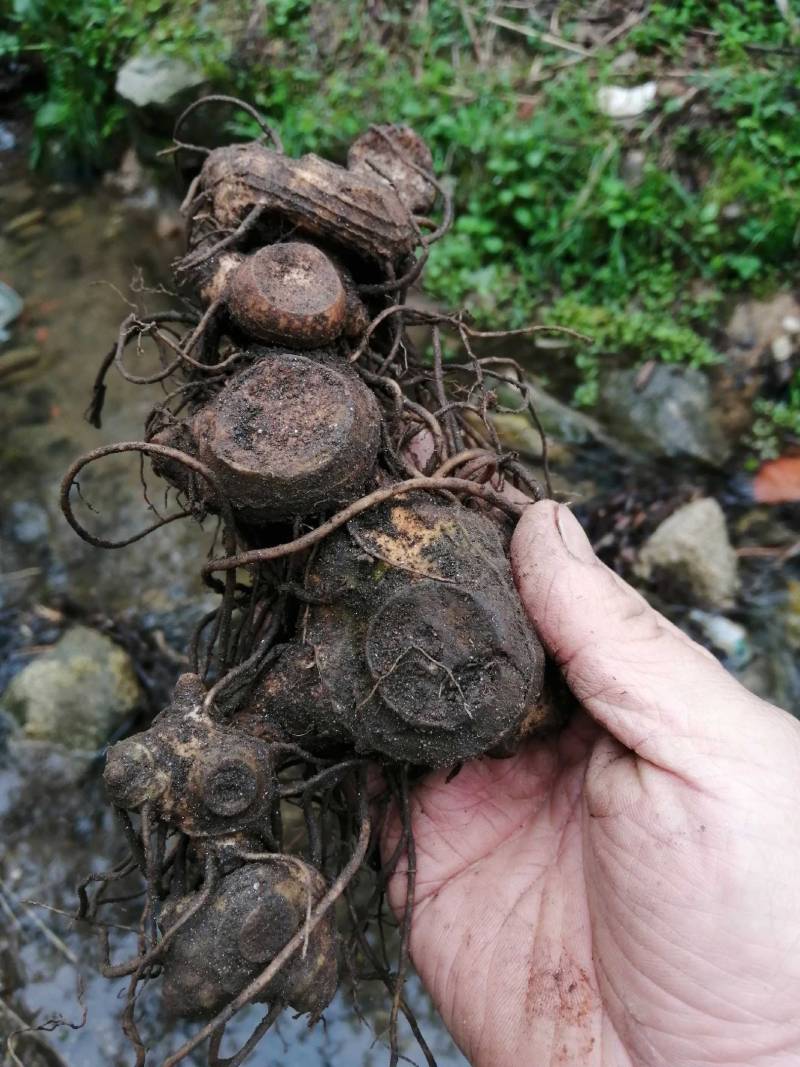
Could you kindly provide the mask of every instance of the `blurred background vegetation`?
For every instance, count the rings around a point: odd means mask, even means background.
[[[740,294],[765,295],[794,283],[800,212],[800,29],[786,0],[684,0],[644,3],[499,3],[494,0],[341,0],[329,4],[292,0],[205,2],[174,0],[11,0],[11,12],[0,18],[0,58],[35,64],[43,77],[26,99],[34,116],[33,167],[93,174],[113,164],[128,139],[129,110],[115,92],[115,75],[127,57],[143,49],[173,56],[202,71],[209,85],[252,101],[280,128],[288,152],[315,151],[341,160],[348,142],[371,121],[409,122],[430,142],[438,170],[453,177],[458,217],[451,233],[433,251],[424,286],[433,299],[467,307],[483,323],[517,325],[536,317],[584,331],[594,340],[570,354],[572,400],[587,407],[596,402],[600,367],[656,360],[706,367],[719,361],[720,332]],[[756,454],[775,454],[785,436],[800,436],[800,378],[796,372],[778,396],[759,398],[752,440]],[[653,85],[650,104],[622,121],[605,113],[600,89]],[[620,10],[612,32],[607,32],[609,7]]]

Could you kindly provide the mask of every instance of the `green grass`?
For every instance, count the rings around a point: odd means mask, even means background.
[[[782,399],[776,401],[757,397],[754,406],[756,417],[751,431],[750,442],[754,453],[761,458],[775,458],[780,454],[784,437],[790,437],[794,440],[800,440],[800,372],[795,372]]]
[[[793,283],[800,211],[800,89],[797,30],[781,16],[773,0],[683,0],[651,4],[647,15],[628,33],[587,60],[571,63],[572,54],[538,39],[497,29],[495,57],[481,69],[460,6],[450,0],[430,0],[424,21],[411,0],[369,14],[364,0],[312,5],[308,0],[268,0],[254,41],[229,62],[232,47],[203,7],[187,0],[158,3],[153,0],[16,0],[0,41],[0,54],[36,51],[48,72],[48,88],[36,98],[35,162],[78,155],[84,167],[105,164],[123,129],[124,114],[113,94],[114,72],[129,51],[146,43],[200,64],[216,84],[254,101],[280,128],[289,152],[315,151],[341,158],[347,144],[369,121],[409,121],[428,139],[438,167],[455,179],[458,218],[451,233],[433,249],[425,283],[432,295],[451,305],[466,304],[481,322],[518,325],[536,315],[591,333],[595,343],[571,353],[576,401],[593,403],[604,365],[653,358],[705,367],[715,360],[714,338],[733,300],[744,291],[762,293]],[[675,68],[693,70],[676,92],[626,128],[605,119],[595,106],[598,85],[668,77]],[[760,412],[776,437],[800,431],[800,386]],[[569,40],[582,5],[563,3],[560,34]],[[632,49],[639,55],[635,67],[621,75],[611,68],[616,55]],[[224,4],[227,23],[243,22],[251,7]],[[513,11],[504,12],[537,33],[550,28]],[[488,4],[479,0],[470,9],[482,34]],[[640,153],[638,179],[631,179],[631,153]]]
[[[181,56],[208,69],[211,76],[225,76],[225,55],[211,25],[198,16],[198,5],[190,0],[10,0],[8,13],[0,14],[0,60],[22,56],[43,68],[47,87],[27,98],[35,119],[31,163],[56,173],[87,177],[112,163],[124,144],[126,109],[113,90],[118,69],[130,53],[145,43],[155,50]]]

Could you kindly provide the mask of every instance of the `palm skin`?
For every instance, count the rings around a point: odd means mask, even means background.
[[[511,558],[523,603],[583,708],[558,737],[530,743],[512,759],[475,761],[446,784],[444,771],[430,775],[413,791],[412,816],[417,856],[417,886],[411,933],[411,958],[455,1039],[474,1067],[734,1067],[789,1067],[800,1062],[800,726],[792,717],[754,697],[595,558],[583,532],[566,508],[545,501],[529,508],[515,532]],[[392,905],[402,909],[405,881],[400,869],[389,886]],[[386,832],[387,849],[396,841],[396,826]]]

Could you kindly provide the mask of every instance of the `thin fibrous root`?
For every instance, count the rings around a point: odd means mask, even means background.
[[[345,508],[315,529],[290,542],[269,547],[247,551],[239,554],[210,560],[203,566],[203,574],[232,570],[285,557],[312,547],[360,514],[392,498],[419,490],[437,492],[464,493],[481,499],[516,518],[522,514],[526,506],[509,500],[493,487],[462,478],[418,477],[380,488],[367,495]]]

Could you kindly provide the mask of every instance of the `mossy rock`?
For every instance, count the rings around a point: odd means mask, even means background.
[[[75,626],[68,630],[54,646],[25,667],[11,682],[0,700],[0,707],[20,723],[24,734],[29,739],[53,742],[73,750],[98,750],[135,711],[141,702],[142,694],[130,656],[104,634],[84,626]]]

